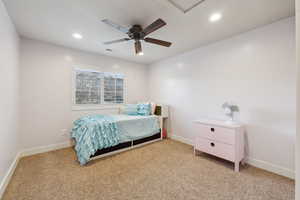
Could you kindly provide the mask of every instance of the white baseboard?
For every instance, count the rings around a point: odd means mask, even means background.
[[[73,146],[73,143],[70,141],[67,142],[55,144],[44,146],[32,148],[23,150],[21,154],[21,157],[29,156],[41,153],[43,153],[56,150]]]
[[[192,146],[194,145],[194,142],[192,140],[185,138],[181,136],[170,134],[170,138],[174,140],[179,141],[183,143],[188,144]]]
[[[7,172],[4,177],[1,183],[0,184],[0,198],[1,200],[3,195],[5,191],[5,190],[8,185],[17,166],[20,158],[21,157],[21,153],[18,153],[15,158]]]
[[[252,158],[246,158],[246,163],[255,167],[278,174],[282,176],[289,177],[287,178],[295,179],[295,172],[287,168],[282,167],[265,161],[259,160]],[[171,135],[170,138],[181,142],[190,145],[194,146],[192,145],[194,144],[192,140],[185,138],[181,136],[175,135]]]
[[[273,173],[293,179],[295,179],[295,172],[287,168],[286,168],[264,161],[251,158],[247,157],[249,158],[246,158],[246,163],[248,163],[248,164],[267,171],[273,172]]]

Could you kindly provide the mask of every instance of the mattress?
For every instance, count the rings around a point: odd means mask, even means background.
[[[120,143],[125,142],[133,140],[137,140],[143,138],[148,137],[160,132],[159,124],[159,120],[158,116],[153,115],[147,116],[137,116],[125,115],[119,114],[121,115],[111,115],[109,116],[113,117],[116,122],[120,135]]]

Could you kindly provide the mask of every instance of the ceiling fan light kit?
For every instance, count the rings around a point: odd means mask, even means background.
[[[116,40],[105,42],[102,44],[108,45],[116,43],[123,42],[131,40],[135,40],[135,51],[136,55],[143,55],[142,47],[141,42],[143,40],[148,43],[150,43],[166,47],[170,47],[172,43],[170,42],[165,41],[153,38],[147,37],[149,34],[157,30],[166,25],[166,22],[161,19],[158,19],[144,29],[139,25],[134,25],[130,28],[125,27],[117,24],[107,19],[103,19],[102,22],[118,30],[119,31],[124,33],[128,35],[128,38],[124,38]]]

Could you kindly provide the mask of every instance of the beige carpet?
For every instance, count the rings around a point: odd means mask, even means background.
[[[233,164],[204,154],[194,157],[192,147],[172,140],[166,140],[155,143],[110,157],[93,161],[83,168],[76,161],[76,157],[72,148],[65,149],[23,158],[20,162],[4,196],[3,200],[117,200],[132,200],[136,199],[167,200],[237,200],[287,200],[294,199],[294,182],[286,178],[252,167],[247,166],[242,168],[240,173],[233,172]]]

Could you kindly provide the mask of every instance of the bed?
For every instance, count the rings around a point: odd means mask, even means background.
[[[74,122],[74,127],[72,131],[72,136],[75,141],[75,148],[78,160],[82,166],[92,160],[114,154],[150,143],[161,140],[162,136],[159,121],[159,116],[154,115],[144,116],[134,116],[122,114],[116,114],[114,115],[93,115],[82,117]]]

